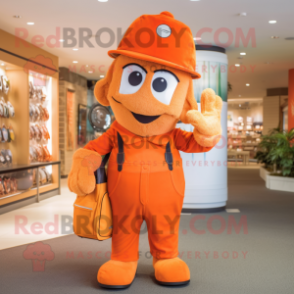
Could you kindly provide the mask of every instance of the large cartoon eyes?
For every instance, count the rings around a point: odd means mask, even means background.
[[[140,89],[144,82],[146,75],[146,70],[140,66],[136,64],[129,64],[125,66],[124,65],[121,81],[119,92],[119,93],[124,94],[131,94],[135,93]]]
[[[159,70],[154,73],[151,84],[151,90],[154,97],[159,101],[167,105],[169,105],[174,93],[178,83],[178,80],[176,76],[170,72],[165,70]]]

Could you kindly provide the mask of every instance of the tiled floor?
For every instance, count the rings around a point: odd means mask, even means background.
[[[67,179],[61,179],[61,195],[56,196],[42,201],[16,210],[2,215],[0,215],[0,250],[29,243],[67,235],[73,232],[64,232],[62,231],[64,220],[70,220],[73,215],[73,203],[75,200],[76,195],[68,190],[67,185]],[[259,165],[255,163],[251,163],[245,166],[239,163],[235,167],[234,163],[228,164],[229,169],[254,169],[259,168]],[[49,228],[49,232],[46,228],[50,225],[47,224],[54,222],[55,217],[57,218],[57,222],[55,221],[56,230],[52,233],[53,228],[52,224]],[[42,229],[33,229],[32,224],[35,226],[40,226]],[[25,220],[27,223],[23,225],[24,229],[18,224],[22,224]],[[69,226],[64,228],[68,230]]]
[[[158,286],[154,281],[154,272],[148,239],[148,235],[143,226],[140,236],[139,247],[140,257],[136,277],[132,285],[123,293],[158,294],[183,293],[188,294],[226,294],[230,293],[245,294],[259,293],[276,294],[293,294],[294,284],[294,246],[293,224],[294,220],[294,201],[293,192],[283,192],[266,189],[264,181],[260,178],[258,169],[228,169],[228,199],[227,211],[210,214],[202,214],[203,219],[195,221],[195,214],[186,214],[181,216],[179,232],[179,255],[189,266],[191,274],[191,282],[186,288],[175,288]],[[26,294],[53,294],[57,293],[84,294],[111,293],[108,289],[102,289],[97,282],[97,271],[102,264],[109,260],[112,239],[100,242],[72,235],[56,238],[44,241],[45,245],[50,246],[55,258],[42,263],[44,267],[42,273],[38,268],[37,258],[24,257],[24,253],[28,249],[27,245],[15,247],[0,251],[0,293],[11,294],[17,293]],[[53,220],[54,214],[61,213],[70,214],[74,196],[63,190],[62,197],[58,196],[40,204],[29,207],[18,212],[26,213],[31,222],[39,218],[41,223]],[[31,238],[22,237],[17,241],[32,242]],[[32,238],[49,238],[46,235]],[[6,242],[10,245],[17,242]],[[196,227],[199,233],[195,232]]]
[[[56,196],[42,201],[13,211],[2,215],[0,215],[0,250],[29,243],[53,238],[66,235],[72,232],[62,233],[62,220],[71,218],[73,214],[73,205],[76,195],[70,192],[67,187],[67,179],[61,179],[61,195]],[[53,226],[48,223],[53,222],[56,217],[55,226],[55,232]],[[26,222],[23,226],[16,224],[23,224],[21,223]]]
[[[260,164],[253,162],[249,162],[249,164],[245,165],[241,162],[238,162],[236,163],[232,161],[229,161],[227,164],[228,168],[233,169],[259,169],[261,165],[262,164]]]

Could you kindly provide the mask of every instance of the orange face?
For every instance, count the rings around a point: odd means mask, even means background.
[[[120,55],[114,62],[113,66],[105,78],[97,83],[95,89],[95,95],[98,101],[104,105],[110,105],[118,122],[124,127],[133,133],[142,136],[149,136],[163,134],[172,130],[180,118],[187,96],[191,95],[191,86],[192,80],[190,74],[158,64]]]

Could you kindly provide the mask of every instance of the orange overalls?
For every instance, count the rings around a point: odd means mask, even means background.
[[[115,121],[107,132],[98,138],[88,143],[84,148],[98,152],[101,156],[111,152],[108,167],[108,191],[112,206],[113,220],[112,252],[111,259],[122,261],[138,261],[139,234],[142,221],[146,220],[151,254],[158,259],[175,258],[178,254],[178,232],[185,188],[185,182],[181,158],[178,150],[191,153],[208,152],[211,148],[202,147],[195,141],[192,133],[177,129],[165,134],[146,138],[135,135],[124,128]]]

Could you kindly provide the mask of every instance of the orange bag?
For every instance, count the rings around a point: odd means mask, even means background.
[[[75,234],[81,237],[87,238],[96,239],[101,241],[110,238],[112,235],[112,214],[111,203],[108,195],[107,188],[107,178],[105,170],[105,166],[109,158],[110,154],[107,154],[103,159],[100,166],[95,173],[96,181],[96,185],[95,190],[91,193],[85,196],[78,196],[74,204],[74,216],[73,225]]]

